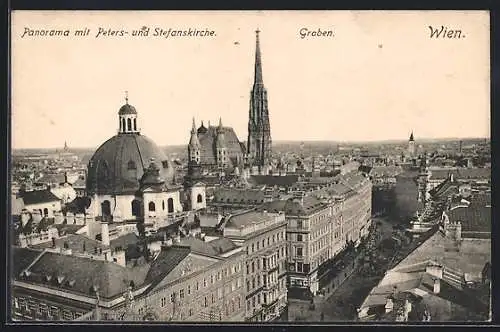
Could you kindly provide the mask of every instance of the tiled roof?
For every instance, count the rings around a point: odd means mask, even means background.
[[[45,174],[40,178],[35,181],[36,183],[51,184],[60,184],[65,182],[65,175],[60,173],[56,174]]]
[[[377,166],[373,167],[370,173],[371,176],[378,177],[392,177],[397,175],[402,172],[402,168],[399,166]]]
[[[13,247],[12,254],[13,261],[12,268],[12,274],[15,278],[35,260],[42,252],[41,250],[37,250],[26,248],[17,247]]]
[[[95,260],[88,258],[58,254],[50,252],[46,252],[30,269],[31,275],[20,279],[29,282],[42,283],[54,287],[61,288],[89,296],[93,296],[93,292],[91,289],[94,285],[99,287],[99,292],[102,297],[106,298],[110,298],[124,293],[132,280],[136,286],[143,284],[149,265],[144,265],[132,268],[127,268],[111,262]]]
[[[479,179],[491,179],[491,168],[454,168],[450,169],[430,169],[431,175],[431,179],[446,179],[451,174],[453,174],[454,178],[458,180]]]
[[[263,222],[267,220],[272,220],[275,218],[275,214],[266,213],[262,210],[260,211],[250,211],[230,216],[226,223],[225,222],[226,227],[234,227],[238,228],[255,224]]]
[[[95,248],[100,249],[104,249],[107,247],[99,241],[93,240],[83,235],[77,234],[72,234],[67,236],[61,237],[55,240],[56,247],[63,248],[65,243],[67,244],[69,249],[73,252],[83,253],[83,246],[85,243],[86,252],[90,253],[94,252]],[[52,241],[47,242],[32,246],[35,248],[52,248]]]
[[[462,232],[491,232],[491,208],[488,207],[470,206],[468,207],[459,207],[448,212],[448,215],[451,222],[461,222],[462,226]]]
[[[218,126],[208,126],[206,133],[200,132],[198,134],[198,138],[201,146],[200,153],[200,158],[201,164],[209,164],[211,165],[216,164],[215,141],[217,134]],[[228,157],[230,161],[238,155],[241,159],[243,155],[242,147],[235,132],[233,128],[229,127],[223,127],[223,131],[224,135],[225,145]]]
[[[138,238],[135,234],[136,233],[129,233],[112,240],[110,240],[110,246],[113,250],[119,247],[121,247],[124,251],[129,245],[133,244],[137,244]]]
[[[436,187],[429,191],[430,195],[436,197],[447,197],[454,194],[458,194],[459,190],[457,183],[453,182],[452,183],[450,178],[448,178],[445,180]]]
[[[56,196],[49,190],[35,190],[33,191],[26,191],[21,194],[21,196],[23,200],[25,205],[29,205],[43,203],[56,202],[61,200]]]
[[[259,204],[264,201],[264,197],[265,195],[264,191],[253,189],[226,188],[225,188],[217,188],[214,192],[214,202],[242,203],[251,204]]]
[[[216,251],[220,254],[222,254],[228,252],[237,248],[238,247],[234,242],[227,238],[222,237],[215,240],[209,242],[210,245],[215,248]]]
[[[145,279],[147,283],[154,283],[158,282],[167,275],[182,261],[189,255],[191,249],[187,247],[170,247],[162,250],[157,258],[153,261]]]
[[[192,252],[200,253],[211,256],[216,256],[219,254],[215,248],[209,243],[197,238],[191,237],[186,237],[181,240],[180,245],[191,247],[190,248]]]
[[[258,185],[274,186],[285,187],[289,187],[293,185],[298,182],[298,175],[286,175],[282,176],[266,175],[254,175],[250,177],[250,181]]]
[[[275,201],[266,203],[259,209],[275,213],[280,211],[285,212],[285,215],[290,216],[305,216],[313,214],[326,208],[328,206],[317,198],[313,196],[304,196],[302,205],[299,201],[295,201],[292,199]]]

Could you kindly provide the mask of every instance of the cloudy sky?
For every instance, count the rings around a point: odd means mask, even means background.
[[[216,123],[221,116],[224,125],[233,126],[241,140],[246,140],[249,100],[253,76],[256,28],[260,28],[264,83],[268,90],[272,140],[315,140],[356,141],[406,139],[413,129],[417,138],[462,137],[489,137],[490,119],[489,46],[489,17],[487,12],[373,12],[326,11],[320,12],[13,12],[12,18],[12,148],[61,147],[65,140],[72,147],[95,147],[117,133],[119,108],[124,102],[124,90],[129,92],[129,102],[138,109],[140,131],[160,145],[187,144],[192,120]],[[207,29],[215,31],[214,37],[152,37],[155,27],[166,29]],[[90,28],[88,37],[22,36],[25,31],[46,29],[80,29]],[[143,26],[151,28],[149,37],[94,37],[100,28],[132,31]],[[461,29],[462,39],[431,39],[429,26]],[[300,37],[300,30],[304,28],[311,30],[333,30],[334,37]]]

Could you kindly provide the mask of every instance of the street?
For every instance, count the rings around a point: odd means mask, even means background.
[[[333,292],[325,296],[319,295],[314,298],[314,310],[310,310],[310,303],[299,303],[292,301],[289,305],[288,310],[291,321],[297,320],[314,322],[323,321],[327,322],[340,321],[351,321],[356,320],[356,310],[361,304],[372,288],[378,284],[387,268],[390,261],[396,252],[392,250],[384,250],[383,243],[388,241],[393,236],[393,223],[381,218],[373,218],[373,224],[375,228],[358,257],[358,269],[349,277]]]

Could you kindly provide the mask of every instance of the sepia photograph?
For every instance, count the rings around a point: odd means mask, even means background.
[[[9,321],[17,323],[125,323],[129,322],[282,324],[293,323],[330,324],[340,323],[381,324],[492,322],[491,260],[490,13],[486,11],[42,11],[13,10],[11,14],[10,158],[8,273]]]

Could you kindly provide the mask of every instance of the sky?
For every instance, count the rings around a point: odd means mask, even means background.
[[[252,87],[255,52],[255,29],[260,28],[263,78],[267,89],[271,128],[273,140],[371,141],[408,138],[413,129],[416,138],[490,137],[489,14],[481,11],[371,11],[155,12],[16,11],[12,13],[11,52],[12,148],[61,148],[66,140],[70,147],[96,147],[118,132],[118,109],[124,104],[125,90],[138,112],[138,124],[142,133],[162,146],[188,143],[192,121],[216,124],[220,116],[224,125],[233,127],[241,141],[246,141],[250,91]],[[155,27],[176,30],[187,29],[214,30],[213,37],[153,37]],[[99,28],[132,31],[143,26],[150,27],[149,37],[95,37]],[[83,28],[91,29],[89,36],[22,36],[25,31],[45,29],[69,29],[70,33]],[[430,38],[430,27],[461,29],[462,39]],[[305,28],[311,31],[333,31],[333,37],[300,37],[300,31]]]

